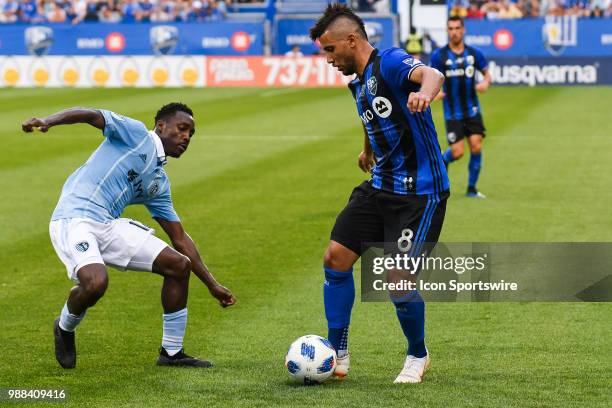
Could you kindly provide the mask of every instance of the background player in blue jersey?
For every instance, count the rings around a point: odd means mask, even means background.
[[[359,167],[366,172],[371,171],[373,177],[354,189],[347,205],[337,217],[324,258],[324,304],[328,327],[328,337],[338,353],[338,364],[334,373],[340,377],[346,376],[349,370],[348,335],[351,312],[355,295],[353,267],[368,243],[380,242],[391,243],[392,251],[398,251],[399,243],[410,244],[413,256],[430,251],[437,241],[442,227],[449,190],[449,184],[429,106],[442,85],[443,77],[438,71],[426,66],[397,47],[381,51],[370,46],[362,20],[344,5],[331,4],[311,30],[311,39],[319,40],[328,62],[346,75],[358,74],[349,86],[355,100],[365,133],[364,148],[358,159]],[[429,363],[429,356],[425,345],[424,322],[424,303],[417,290],[392,297],[400,324],[408,342],[407,357],[395,383],[419,383]]]
[[[454,16],[449,18],[447,22],[447,28],[449,43],[444,47],[435,50],[431,57],[431,66],[443,73],[446,78],[442,90],[435,99],[444,99],[444,108],[447,140],[450,146],[443,155],[446,165],[464,156],[464,138],[467,138],[470,148],[469,176],[466,196],[471,197],[484,198],[485,196],[478,191],[476,186],[480,172],[482,160],[482,142],[485,135],[485,131],[477,92],[485,92],[489,86],[491,81],[490,74],[487,68],[488,63],[481,51],[464,43],[465,28],[463,20],[459,17]],[[476,78],[476,71],[480,71],[484,75],[484,79],[477,83]]]
[[[65,110],[42,119],[33,117],[22,124],[24,132],[31,132],[35,129],[45,132],[54,126],[65,124],[87,123],[103,131],[105,139],[87,161],[70,176],[64,186],[50,224],[51,239],[58,256],[65,265],[69,277],[77,283],[70,292],[68,299],[54,324],[55,352],[59,364],[65,368],[74,368],[76,364],[75,329],[84,317],[87,309],[95,304],[105,293],[108,283],[107,265],[122,270],[150,271],[164,277],[161,295],[163,310],[163,336],[157,365],[211,367],[211,362],[191,357],[184,353],[182,345],[187,321],[187,301],[189,278],[191,271],[207,286],[211,294],[225,307],[236,303],[232,293],[216,281],[203,262],[193,241],[185,231],[173,207],[168,178],[163,168],[167,156],[178,158],[185,152],[195,131],[192,109],[180,103],[172,103],[162,107],[155,116],[155,129],[149,132],[143,123],[108,111],[77,108]],[[126,206],[132,204],[143,204],[168,235],[174,249],[155,236],[153,230],[136,221],[119,217]]]

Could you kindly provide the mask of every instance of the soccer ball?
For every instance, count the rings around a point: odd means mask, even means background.
[[[336,353],[330,342],[326,339],[317,335],[307,335],[299,338],[292,343],[287,353],[285,360],[285,364],[290,376],[294,382],[306,385],[320,384],[330,378],[333,373],[336,366]]]

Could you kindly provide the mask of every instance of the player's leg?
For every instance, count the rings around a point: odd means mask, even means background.
[[[342,377],[347,375],[350,361],[348,354],[348,339],[351,314],[355,296],[355,288],[353,274],[353,266],[362,252],[362,244],[368,242],[378,242],[382,240],[383,234],[382,220],[378,214],[374,197],[378,192],[366,182],[354,189],[347,205],[338,216],[331,234],[331,239],[324,257],[324,268],[325,280],[323,289],[325,312],[328,325],[328,338],[338,353],[338,364],[335,371],[335,376]]]
[[[359,255],[338,242],[331,240],[325,253],[324,260],[324,268],[325,280],[323,289],[325,313],[328,324],[328,339],[336,350],[338,359],[338,364],[335,371],[336,376],[345,377],[348,373],[350,362],[348,356],[348,340],[350,320],[355,297],[355,289],[353,273],[353,266],[359,257]]]
[[[152,268],[153,272],[162,275],[164,279],[161,295],[162,305],[164,310],[163,317],[163,328],[162,345],[157,363],[158,365],[175,366],[212,367],[212,362],[195,358],[184,353],[183,342],[186,328],[188,311],[186,307],[187,303],[189,279],[191,272],[191,263],[189,259],[172,248],[166,246],[155,259]]]
[[[486,198],[483,194],[479,192],[476,186],[478,181],[482,165],[482,150],[483,140],[485,136],[485,130],[481,115],[477,115],[467,121],[466,130],[469,134],[468,141],[470,149],[470,159],[468,167],[469,172],[468,181],[468,188],[465,196],[477,198]]]
[[[447,193],[424,196],[395,198],[386,205],[387,209],[385,219],[385,242],[398,243],[407,237],[411,237],[410,253],[411,257],[430,253],[438,239],[442,227],[446,206]],[[415,382],[420,382],[425,370],[429,364],[429,357],[425,342],[425,304],[419,292],[415,290],[401,293],[391,293],[391,299],[395,307],[397,317],[408,344],[406,360],[402,371],[395,381],[396,383]],[[407,246],[402,242],[403,248]],[[398,203],[401,199],[404,203]]]
[[[177,366],[212,367],[210,362],[191,357],[185,354],[183,348],[183,341],[186,328],[188,311],[187,306],[189,279],[191,272],[191,262],[188,258],[169,246],[162,240],[151,234],[153,230],[139,228],[128,222],[122,224],[123,238],[130,236],[132,240],[141,240],[142,243],[125,268],[131,270],[155,272],[163,277],[161,293],[163,329],[162,344],[157,362],[158,365]],[[141,234],[145,234],[142,239],[137,236]]]
[[[465,135],[464,131],[463,122],[458,120],[446,120],[446,135],[449,146],[443,154],[443,159],[446,166],[447,166],[454,161],[458,160],[464,155],[464,142],[463,140]]]
[[[482,164],[482,135],[478,134],[473,134],[468,137],[468,141],[470,146],[470,159],[468,167],[469,172],[468,181],[468,187],[466,195],[470,197],[484,198],[485,196],[477,191],[476,185],[479,177]]]
[[[105,265],[96,263],[84,266],[77,271],[78,284],[71,289],[68,299],[55,322],[54,327],[55,349],[56,359],[63,368],[74,368],[76,364],[75,330],[85,316],[86,310],[94,305],[104,294],[108,285],[108,276]]]
[[[91,229],[91,225],[85,219],[63,219],[50,222],[49,230],[52,243],[57,254],[66,267],[69,278],[78,284],[71,289],[68,299],[54,323],[55,354],[60,365],[65,368],[74,368],[76,364],[75,330],[84,317],[86,309],[94,305],[105,293],[108,283],[108,277],[102,256],[99,251],[97,240]]]

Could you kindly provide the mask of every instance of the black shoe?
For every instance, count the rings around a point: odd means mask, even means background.
[[[58,363],[64,368],[75,368],[76,362],[75,333],[62,330],[59,325],[60,318],[58,317],[54,323],[55,354]]]
[[[174,366],[193,367],[208,368],[213,367],[212,362],[205,360],[201,360],[197,358],[192,357],[184,353],[183,348],[177,353],[172,356],[168,355],[167,351],[162,347],[160,350],[160,354],[157,361],[157,365],[162,366]]]

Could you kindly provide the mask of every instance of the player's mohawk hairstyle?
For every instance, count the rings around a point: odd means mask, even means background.
[[[367,35],[363,21],[359,16],[355,14],[351,8],[343,4],[335,3],[329,4],[324,13],[316,23],[310,30],[310,38],[314,41],[321,37],[331,24],[337,19],[341,17],[347,18],[354,22],[358,27],[358,33],[367,40]]]
[[[175,114],[177,112],[184,112],[188,114],[193,117],[193,111],[186,105],[182,103],[178,103],[174,102],[175,103],[170,103],[161,107],[156,114],[155,119],[156,124],[158,120],[164,120],[170,116]]]

